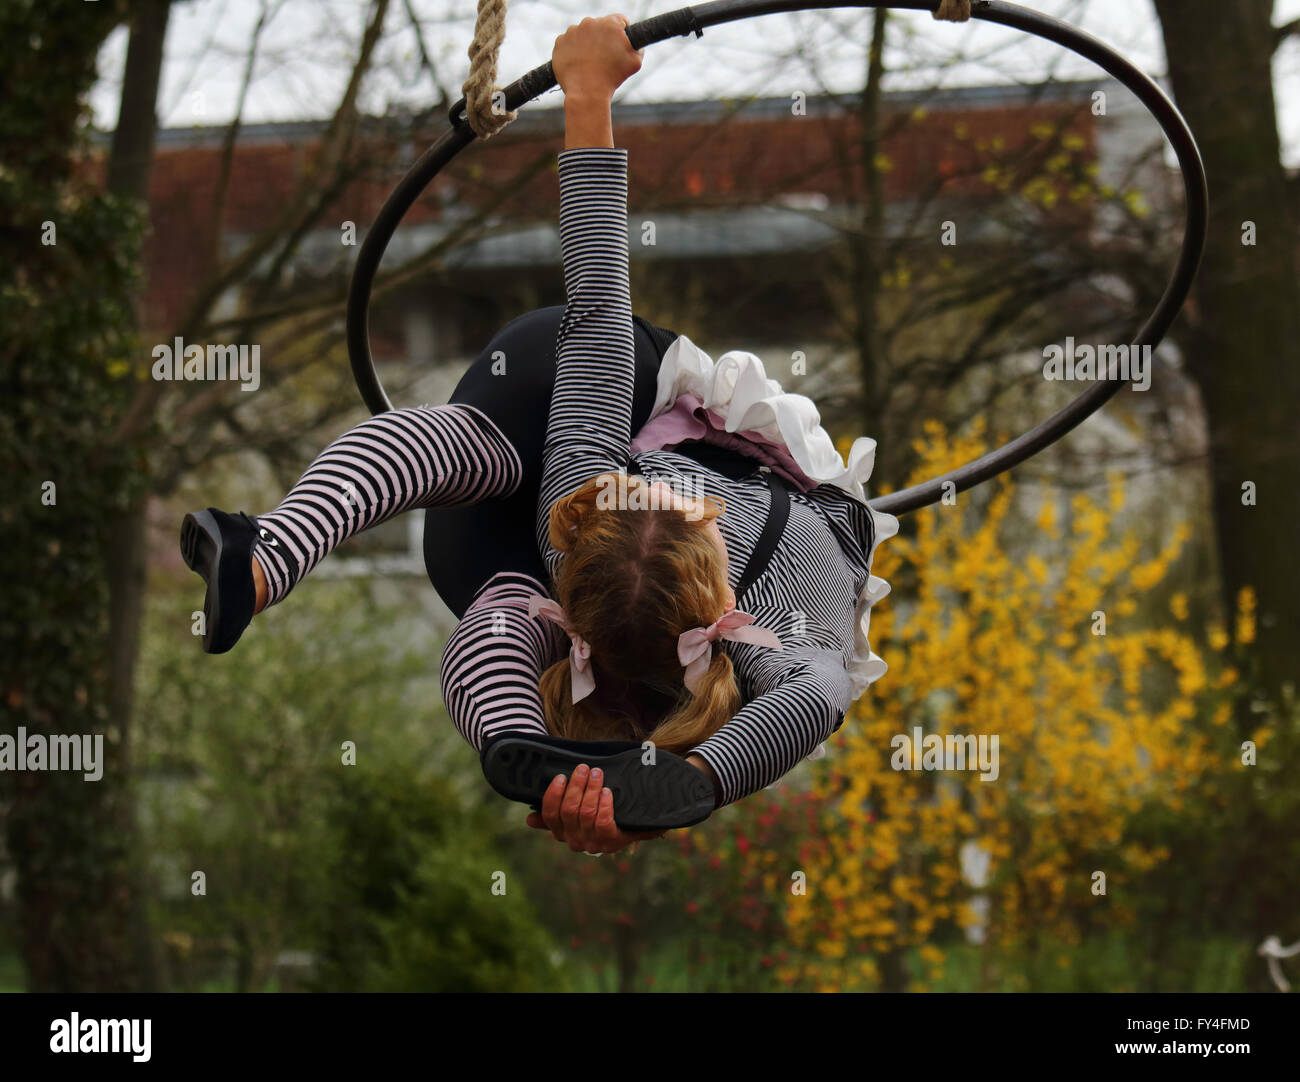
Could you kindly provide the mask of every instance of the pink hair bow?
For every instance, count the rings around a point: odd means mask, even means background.
[[[529,616],[535,618],[539,615],[557,624],[571,639],[570,660],[572,702],[576,703],[591,694],[595,689],[594,675],[590,665],[590,646],[581,636],[574,632],[562,607],[555,601],[534,595],[529,601],[528,610]]]
[[[679,636],[677,651],[679,659],[685,669],[684,684],[694,694],[701,679],[708,670],[712,657],[712,644],[720,640],[726,640],[783,650],[781,640],[772,631],[752,625],[756,617],[734,609],[709,626],[688,630]]]

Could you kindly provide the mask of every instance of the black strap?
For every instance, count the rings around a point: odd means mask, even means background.
[[[790,498],[788,490],[775,473],[767,469],[764,473],[771,497],[769,512],[762,531],[735,591],[738,607],[747,590],[765,570],[777,548],[787,521],[790,509]]]
[[[775,473],[764,467],[763,472],[770,494],[769,512],[762,531],[735,591],[738,606],[745,593],[765,570],[777,548],[789,516],[790,506],[789,491]],[[641,467],[636,455],[629,459],[628,474],[641,474]]]

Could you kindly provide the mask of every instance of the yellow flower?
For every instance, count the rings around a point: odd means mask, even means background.
[[[1053,501],[1045,500],[1040,509],[1036,521],[1037,527],[1055,539],[1056,535],[1057,510]]]
[[[1237,611],[1236,634],[1237,641],[1243,644],[1253,643],[1255,638],[1255,593],[1253,587],[1246,585],[1239,590],[1237,601]]]
[[[1141,192],[1136,190],[1129,190],[1123,194],[1123,200],[1126,206],[1134,216],[1140,219],[1145,218],[1149,215],[1150,210]]]

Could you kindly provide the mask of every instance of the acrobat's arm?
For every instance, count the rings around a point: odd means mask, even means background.
[[[813,752],[839,728],[852,702],[852,683],[838,651],[807,649],[793,657],[741,644],[731,649],[738,673],[744,668],[749,675],[741,687],[752,699],[714,735],[691,751],[713,767],[721,793],[719,807],[735,802],[775,782]]]
[[[557,367],[544,446],[537,523],[539,548],[545,558],[554,559],[547,540],[550,509],[554,502],[600,473],[624,469],[629,456],[635,356],[630,289],[627,226],[627,149],[613,147],[609,107],[615,88],[641,64],[614,16],[601,20],[585,20],[558,39],[552,61],[565,92],[566,148],[558,154],[560,197],[559,230],[567,300],[557,341]]]
[[[564,259],[567,299],[557,343],[557,367],[544,446],[537,526],[540,551],[547,557],[549,518],[551,504],[600,473],[624,469],[628,460],[634,379],[634,345],[626,230],[627,161],[624,149],[587,148],[560,153],[561,215],[560,235]]]
[[[442,696],[454,724],[466,740],[480,752],[486,739],[506,730],[547,733],[539,687],[541,672],[564,656],[562,636],[554,624],[528,616],[529,598],[547,596],[542,584],[528,575],[501,571],[482,588],[447,642],[441,665]]]

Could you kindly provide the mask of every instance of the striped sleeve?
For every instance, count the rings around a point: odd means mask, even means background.
[[[759,648],[734,644],[730,651],[738,669],[747,675],[742,690],[750,701],[713,736],[693,749],[713,767],[721,786],[720,806],[733,803],[778,780],[805,759],[840,726],[852,702],[852,686],[840,652],[829,650],[809,650],[796,660]]]
[[[566,292],[566,304],[557,341],[557,367],[544,446],[537,523],[539,549],[553,572],[557,557],[548,544],[548,513],[553,503],[599,473],[626,468],[630,449],[634,370],[634,346],[627,234],[627,151],[623,148],[592,147],[563,150],[558,156],[560,195],[559,231]]]
[[[507,731],[547,732],[539,687],[541,672],[564,655],[558,629],[550,622],[528,617],[528,602],[532,596],[546,597],[542,584],[522,573],[500,572],[482,587],[447,643],[440,671],[444,703],[459,733],[480,752],[486,739]]]

